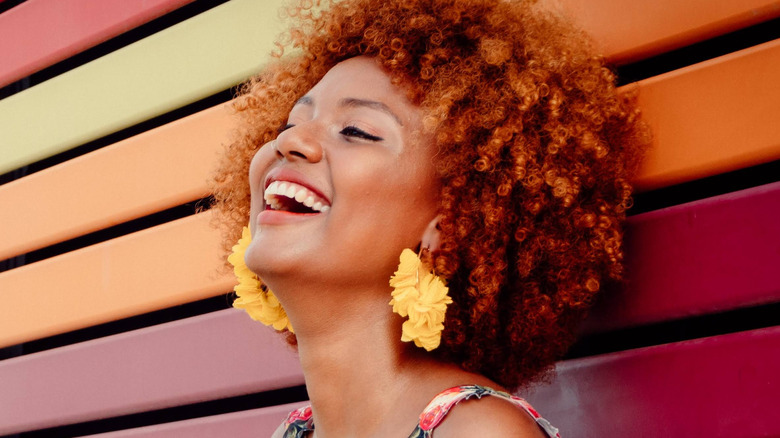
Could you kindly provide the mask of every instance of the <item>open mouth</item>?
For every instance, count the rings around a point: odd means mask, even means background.
[[[309,189],[301,185],[286,181],[274,181],[265,189],[264,196],[266,203],[266,209],[289,212],[299,214],[314,214],[327,212],[330,208],[327,201]]]

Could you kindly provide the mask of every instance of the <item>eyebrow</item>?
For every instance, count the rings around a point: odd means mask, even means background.
[[[346,107],[366,107],[383,112],[389,115],[402,127],[403,123],[399,117],[384,103],[377,101],[355,98],[344,98],[339,101],[339,106]],[[301,104],[309,106],[313,105],[313,99],[309,96],[304,96],[296,101],[295,105]]]

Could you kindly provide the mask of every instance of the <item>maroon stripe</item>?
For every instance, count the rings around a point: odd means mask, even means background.
[[[635,216],[629,219],[626,234],[628,281],[616,290],[605,294],[593,312],[587,326],[587,332],[601,331],[772,302],[780,301],[780,188],[779,182]]]
[[[304,383],[296,356],[272,330],[252,320],[242,311],[229,309],[209,314],[12,359],[0,362],[0,435],[92,420],[287,387]]]
[[[543,386],[528,394],[523,394],[541,414],[561,430],[561,436],[584,437],[725,437],[734,438],[767,436],[780,436],[780,418],[777,414],[777,395],[780,391],[780,327],[769,328],[626,351],[564,362],[558,365],[556,378],[550,386]]]

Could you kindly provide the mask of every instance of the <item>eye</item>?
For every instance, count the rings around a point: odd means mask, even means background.
[[[289,129],[295,126],[294,124],[287,123],[287,124],[277,130],[277,134],[280,134],[288,129]]]
[[[346,137],[358,138],[375,142],[383,140],[383,138],[370,134],[356,127],[352,126],[347,126],[340,131],[340,134]]]

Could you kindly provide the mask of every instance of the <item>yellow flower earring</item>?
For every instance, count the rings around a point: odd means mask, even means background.
[[[401,340],[405,342],[414,341],[415,345],[429,351],[437,348],[440,344],[447,304],[451,304],[452,300],[448,295],[448,289],[444,281],[433,273],[423,268],[422,262],[419,256],[409,249],[404,249],[401,254],[399,268],[391,278],[389,283],[394,289],[392,293],[392,299],[389,304],[393,306],[393,311],[403,317],[408,316],[408,320],[403,323]]]
[[[284,310],[272,291],[268,290],[259,279],[247,266],[244,260],[246,250],[251,240],[251,233],[248,227],[243,227],[242,236],[232,248],[232,252],[227,261],[234,267],[234,271],[239,283],[233,288],[238,297],[233,303],[233,307],[243,309],[248,313],[251,318],[275,329],[280,331],[286,329],[295,333]]]

